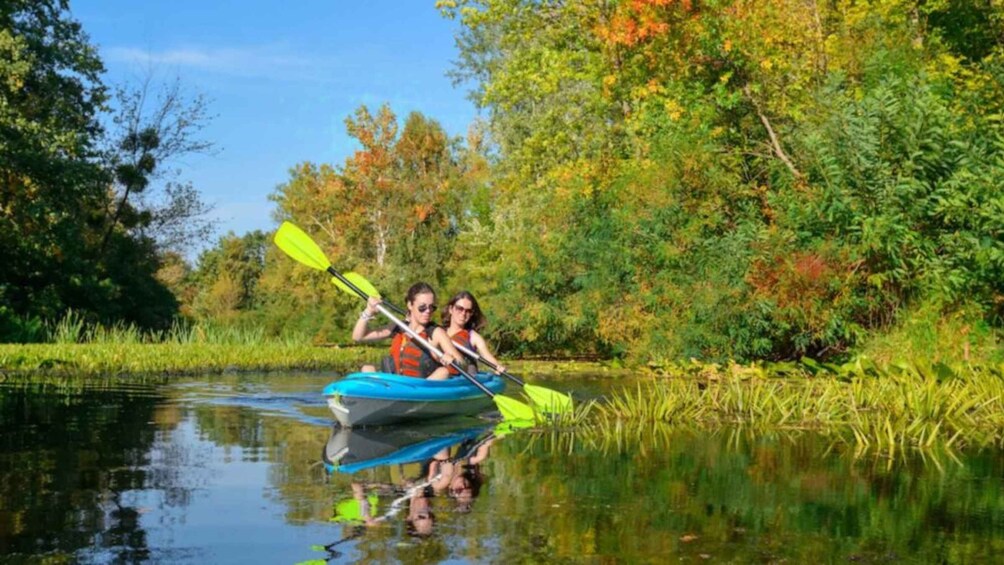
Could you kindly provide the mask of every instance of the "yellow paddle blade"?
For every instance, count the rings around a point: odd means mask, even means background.
[[[346,285],[337,277],[332,277],[331,281],[337,288],[346,293],[354,297],[358,297],[358,295]]]
[[[504,420],[511,421],[515,420],[534,421],[536,417],[535,411],[528,405],[517,400],[501,395],[495,395],[494,398],[495,403],[502,415]]]
[[[529,384],[524,384],[524,391],[539,411],[552,414],[564,414],[571,413],[573,409],[573,402],[570,395],[547,388]]]
[[[520,429],[532,428],[535,424],[535,421],[531,420],[516,420],[508,421],[509,420],[498,423],[492,431],[496,438],[502,438]]]
[[[331,266],[330,262],[317,244],[308,235],[295,225],[287,221],[282,224],[274,236],[274,241],[278,247],[295,260],[307,266],[318,270],[325,271]]]
[[[381,298],[379,291],[364,277],[358,273],[354,272],[344,273],[343,277],[361,290],[369,297]],[[344,292],[356,296],[355,292],[337,278],[333,277],[331,282]]]

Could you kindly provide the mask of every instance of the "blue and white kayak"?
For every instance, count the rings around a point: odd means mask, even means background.
[[[463,377],[434,381],[385,373],[353,373],[340,380],[327,385],[323,392],[336,419],[344,426],[386,425],[404,422],[460,415],[475,415],[490,409],[494,403],[489,397]],[[501,393],[505,387],[505,382],[495,374],[480,373],[475,377],[493,393]]]

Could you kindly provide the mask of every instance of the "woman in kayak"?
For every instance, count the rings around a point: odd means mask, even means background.
[[[454,343],[476,353],[485,360],[497,366],[496,374],[505,372],[506,368],[493,356],[484,339],[477,331],[483,328],[487,322],[475,297],[469,292],[464,289],[453,296],[447,304],[442,317],[442,322],[447,334]],[[466,363],[470,368],[470,372],[476,372],[476,358],[464,354]],[[458,374],[453,368],[449,369],[452,374]]]
[[[437,380],[449,378],[450,374],[448,367],[450,363],[461,358],[445,330],[432,323],[432,317],[436,309],[436,295],[431,286],[423,282],[413,284],[406,294],[406,304],[408,315],[405,321],[414,332],[443,352],[442,357],[437,360],[417,342],[412,339],[402,330],[394,324],[376,330],[368,330],[366,323],[377,314],[379,299],[370,298],[366,308],[361,314],[353,329],[352,336],[356,342],[368,342],[391,338],[390,355],[382,360],[381,371],[400,375]],[[364,365],[361,372],[373,372],[377,369],[372,365]]]

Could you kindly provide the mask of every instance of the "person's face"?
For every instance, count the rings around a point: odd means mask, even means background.
[[[473,304],[471,300],[464,298],[456,301],[451,307],[451,320],[455,320],[460,327],[465,326],[473,314]]]
[[[422,293],[415,297],[413,302],[409,303],[410,318],[424,325],[427,325],[431,320],[436,308],[435,299],[435,295],[431,293]]]
[[[469,480],[462,475],[453,478],[449,485],[448,494],[455,499],[461,504],[470,504],[473,499],[473,490]]]
[[[416,534],[420,536],[432,535],[435,521],[430,508],[429,501],[426,497],[422,496],[411,500],[409,511],[409,518]]]
[[[418,516],[413,520],[413,524],[416,534],[423,536],[427,536],[432,534],[434,529],[434,521],[430,512]]]

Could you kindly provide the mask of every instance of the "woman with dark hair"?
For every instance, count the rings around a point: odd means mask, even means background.
[[[366,323],[376,315],[380,299],[370,298],[366,308],[361,314],[353,329],[352,338],[358,342],[368,342],[391,338],[390,355],[382,360],[381,371],[400,375],[437,380],[449,378],[450,374],[448,367],[453,361],[461,359],[461,355],[456,349],[444,329],[437,326],[431,321],[436,308],[436,295],[431,286],[422,281],[413,285],[408,291],[405,299],[407,312],[406,324],[417,334],[443,352],[443,356],[436,360],[429,352],[395,324],[375,330],[369,330]],[[364,365],[361,372],[373,372],[377,369],[372,365]]]
[[[442,322],[447,334],[453,342],[477,353],[480,357],[497,366],[496,373],[501,373],[506,370],[491,353],[484,339],[477,331],[483,328],[487,322],[475,297],[469,292],[465,290],[459,292],[450,299],[443,313]],[[465,355],[468,365],[472,366],[471,372],[476,372],[476,360]],[[449,369],[452,374],[458,374],[453,368]]]

